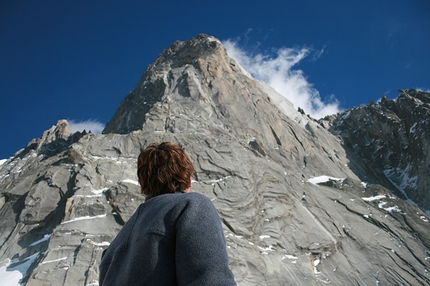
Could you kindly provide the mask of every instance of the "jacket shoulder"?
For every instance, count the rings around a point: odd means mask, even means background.
[[[202,207],[211,208],[215,209],[215,208],[212,202],[209,198],[202,194],[198,193],[191,192],[191,193],[184,194],[183,199],[189,203],[187,204],[193,206],[197,206],[197,205]]]

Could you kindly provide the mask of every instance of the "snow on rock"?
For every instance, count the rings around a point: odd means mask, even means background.
[[[111,244],[108,242],[104,241],[100,243],[95,242],[91,241],[91,244],[98,246],[108,246]]]
[[[314,272],[315,274],[319,274],[322,273],[317,270],[317,266],[320,264],[320,260],[318,259],[317,259],[315,261],[314,259],[313,266]]]
[[[122,180],[122,182],[129,183],[139,186],[140,186],[139,182],[134,180],[128,179],[124,179],[126,180]]]
[[[379,196],[365,197],[361,198],[365,201],[372,202],[370,201],[380,200],[386,198],[386,195],[377,195]]]
[[[76,218],[71,220],[65,221],[64,221],[60,224],[65,224],[74,222],[84,220],[89,220],[93,219],[102,218],[106,217],[106,214],[101,214],[103,215],[91,216],[85,216]]]
[[[316,185],[327,182],[331,180],[336,181],[341,181],[345,180],[341,178],[336,178],[324,175],[321,176],[315,177],[314,177],[307,180],[307,182],[309,182],[315,185]]]
[[[2,286],[16,286],[20,285],[22,278],[26,276],[28,270],[36,259],[40,253],[38,252],[20,261],[17,259],[12,259],[14,260],[7,259],[0,264],[4,264],[5,265],[0,267],[0,280]]]
[[[387,207],[383,207],[388,203],[386,202],[380,202],[378,205],[379,208],[383,209],[388,212],[390,212],[394,211],[398,212],[402,211],[398,208],[398,206]]]
[[[288,255],[284,255],[282,258],[282,260],[286,259],[293,260],[292,263],[296,263],[296,261],[298,258],[298,256],[290,255],[286,254]]]
[[[398,212],[402,211],[397,207],[399,206],[384,207],[387,203],[387,202],[380,200],[387,198],[386,195],[377,195],[379,196],[365,197],[361,198],[365,201],[370,202],[375,201],[379,201],[378,206],[378,208],[383,209],[388,212],[394,212],[392,211]]]
[[[405,169],[395,168],[388,168],[384,170],[384,173],[389,180],[407,197],[408,197],[406,190],[407,189],[415,189],[417,185],[418,176],[410,176],[412,166],[410,163]]]
[[[92,193],[94,193],[96,195],[100,195],[105,191],[109,189],[110,188],[101,188],[103,189],[95,190],[93,188]]]
[[[42,265],[45,264],[57,262],[66,260],[68,257],[66,256],[67,257],[62,257],[57,259],[46,261],[41,262]]]
[[[30,246],[34,246],[45,241],[48,241],[51,236],[52,235],[45,234],[43,238],[34,242],[29,245]]]

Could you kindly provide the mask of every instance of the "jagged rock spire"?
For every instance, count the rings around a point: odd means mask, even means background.
[[[153,108],[158,112],[167,111],[165,104],[170,101],[174,100],[184,105],[183,112],[196,112],[192,108],[187,110],[185,108],[193,104],[193,101],[209,100],[208,97],[213,95],[209,87],[213,79],[220,78],[222,73],[225,77],[227,71],[231,73],[230,64],[231,60],[227,55],[225,49],[217,39],[204,35],[200,35],[186,42],[177,41],[163,51],[155,61],[149,65],[133,91],[129,93],[121,103],[116,113],[108,123],[103,133],[118,133],[123,134],[142,129],[147,119],[145,115]],[[154,126],[163,130],[165,126]],[[170,115],[174,115],[171,110],[169,110]]]

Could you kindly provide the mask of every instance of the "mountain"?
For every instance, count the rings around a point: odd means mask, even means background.
[[[98,270],[101,254],[145,197],[140,194],[136,174],[136,159],[141,150],[153,142],[174,141],[186,150],[194,164],[193,190],[209,197],[217,209],[224,227],[231,268],[239,285],[379,285],[396,284],[429,285],[430,227],[428,216],[421,208],[428,209],[428,147],[428,93],[416,91],[402,91],[397,101],[386,100],[355,108],[327,118],[316,120],[295,109],[291,103],[263,82],[254,79],[229,56],[219,40],[205,34],[184,42],[177,41],[161,53],[146,70],[132,92],[125,97],[102,134],[70,133],[67,121],[62,120],[0,165],[0,280],[7,276],[10,282],[21,280],[28,285],[97,285]],[[407,203],[405,196],[416,203]]]

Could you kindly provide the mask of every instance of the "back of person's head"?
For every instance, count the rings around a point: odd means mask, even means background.
[[[164,142],[159,144],[153,144],[149,146],[139,155],[137,165],[137,172],[138,178],[141,188],[141,192],[145,195],[152,197],[162,194],[186,190],[189,186],[190,179],[194,172],[194,168],[189,158],[184,150],[173,142]]]

